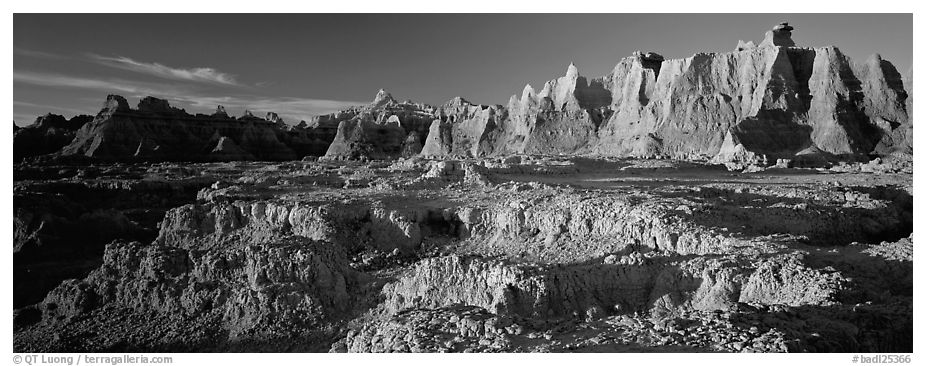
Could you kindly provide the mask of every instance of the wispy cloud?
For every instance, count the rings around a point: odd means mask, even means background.
[[[199,67],[186,69],[167,66],[156,62],[144,62],[121,56],[113,57],[102,56],[94,54],[87,55],[96,62],[108,66],[138,72],[157,76],[170,79],[212,83],[237,86],[239,85],[234,75],[221,72],[213,68],[207,67]]]
[[[67,57],[60,55],[53,53],[17,47],[14,47],[14,54],[29,57],[41,58],[52,59],[62,59]]]
[[[291,97],[272,97],[252,95],[239,95],[217,96],[180,85],[142,82],[116,79],[103,80],[91,78],[75,77],[57,74],[22,71],[14,71],[14,82],[49,87],[62,87],[95,90],[105,93],[118,93],[130,97],[138,97],[153,96],[166,99],[179,107],[191,107],[210,114],[218,105],[222,105],[232,114],[240,113],[247,109],[260,117],[260,113],[276,112],[289,123],[297,123],[301,120],[307,120],[316,115],[330,113],[347,107],[365,104],[365,102],[347,101]]]
[[[41,86],[62,87],[102,90],[129,94],[134,96],[139,95],[158,95],[164,92],[179,92],[179,90],[170,90],[165,88],[153,87],[146,84],[123,80],[105,80],[77,77],[51,73],[40,73],[25,71],[14,71],[14,82],[18,82]]]

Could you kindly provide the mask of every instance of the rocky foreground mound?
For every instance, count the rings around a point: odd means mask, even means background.
[[[27,180],[17,181],[16,262],[26,277],[46,272],[49,286],[16,291],[14,346],[17,351],[243,351],[426,352],[612,351],[909,352],[912,348],[912,175],[872,169],[870,164],[844,165],[838,170],[776,168],[746,175],[700,164],[647,160],[516,157],[454,160],[403,159],[392,163],[339,161],[268,163],[208,163],[183,168],[155,166],[139,169],[139,176],[116,175],[61,182],[60,167],[35,168]],[[77,201],[90,186],[113,194],[123,187],[140,192],[138,202],[77,202],[115,207],[104,215],[70,218],[66,208],[29,203],[55,202],[52,190]],[[124,206],[146,207],[171,190],[178,201],[152,225]],[[74,250],[99,248],[97,261],[64,273],[61,263],[74,263]],[[91,237],[85,227],[111,227],[106,237]],[[110,222],[139,223],[121,229]],[[78,242],[59,235],[85,235]]]
[[[288,128],[273,112],[265,120],[248,115],[231,119],[222,110],[210,116],[192,116],[168,106],[166,101],[146,97],[135,111],[126,107],[124,99],[112,95],[96,118],[78,131],[75,138],[58,153],[62,156],[83,155],[99,159],[123,161],[171,161],[289,160],[322,155],[328,159],[386,159],[415,156],[436,157],[475,157],[521,154],[550,154],[647,157],[661,157],[746,165],[823,164],[838,160],[866,160],[875,155],[908,154],[912,153],[911,85],[906,85],[893,65],[876,54],[861,63],[854,63],[836,47],[799,48],[791,38],[792,27],[784,22],[770,30],[759,45],[741,42],[733,52],[695,54],[688,58],[667,60],[654,52],[639,52],[620,61],[608,75],[591,79],[581,76],[575,66],[570,64],[564,76],[545,83],[538,91],[527,85],[520,96],[512,96],[506,105],[477,105],[458,97],[438,107],[396,100],[382,89],[371,104],[316,117],[311,122]]]

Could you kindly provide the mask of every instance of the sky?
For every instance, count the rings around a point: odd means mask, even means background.
[[[68,117],[78,114],[96,114],[108,94],[122,94],[133,107],[140,98],[152,94],[192,113],[210,113],[223,104],[231,115],[241,115],[246,108],[261,117],[271,110],[293,124],[349,106],[369,103],[381,87],[391,92],[395,98],[438,105],[458,95],[479,104],[502,104],[529,84],[539,88],[546,81],[563,75],[569,63],[575,63],[581,75],[595,78],[609,73],[620,59],[638,50],[658,52],[668,59],[688,57],[697,52],[722,52],[734,50],[738,40],[760,42],[766,30],[784,20],[794,26],[793,38],[798,46],[815,47],[835,45],[856,62],[878,52],[904,75],[912,73],[912,14],[13,14],[14,122],[21,126],[30,124],[38,116],[53,112]]]

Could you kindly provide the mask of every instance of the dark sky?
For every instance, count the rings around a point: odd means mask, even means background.
[[[739,39],[760,42],[765,31],[780,21],[788,21],[795,27],[793,39],[801,47],[835,45],[858,62],[877,52],[907,75],[912,71],[912,14],[208,14],[14,14],[14,120],[21,126],[50,111],[68,116],[80,113],[95,114],[108,93],[124,95],[133,106],[142,95],[160,96],[191,112],[211,112],[218,103],[226,106],[230,114],[239,115],[246,107],[259,115],[275,110],[290,122],[371,100],[380,87],[389,90],[396,98],[438,104],[458,95],[478,104],[502,104],[529,83],[537,89],[544,81],[561,76],[570,62],[574,62],[583,76],[596,77],[608,73],[620,59],[631,55],[634,50],[655,51],[669,58],[685,58],[697,52],[722,52],[732,50]]]

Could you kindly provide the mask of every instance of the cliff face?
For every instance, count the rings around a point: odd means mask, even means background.
[[[862,65],[858,65],[856,73],[861,83],[861,89],[864,95],[864,109],[872,124],[878,128],[880,140],[873,140],[876,152],[882,154],[898,151],[908,152],[912,150],[912,84],[906,85],[901,75],[891,63],[882,59],[880,55],[874,54]]]
[[[856,66],[837,47],[797,48],[791,37],[792,26],[782,23],[769,31],[759,46],[741,41],[734,52],[697,54],[689,58],[668,60],[657,54],[639,52],[620,61],[608,76],[588,80],[571,64],[563,77],[547,82],[538,93],[528,84],[519,98],[513,95],[506,106],[475,106],[458,98],[447,103],[431,126],[422,151],[423,156],[476,156],[518,154],[589,154],[609,156],[661,157],[747,163],[775,163],[777,159],[865,159],[870,154],[912,153],[912,128],[908,88],[894,66],[877,55]]]
[[[491,154],[496,150],[496,121],[505,119],[507,112],[499,106],[488,106],[476,105],[460,97],[457,97],[445,103],[438,110],[436,118],[432,123],[428,131],[421,155],[429,157],[452,156],[483,156]]]
[[[848,59],[835,47],[810,49],[764,46],[724,54],[699,54],[687,59],[664,61],[658,71],[643,67],[640,57],[623,60],[606,80],[615,96],[612,108],[614,114],[600,130],[596,152],[607,155],[662,155],[677,158],[703,157],[723,161],[763,158],[789,158],[808,149],[843,156],[886,152],[893,149],[912,152],[902,131],[908,120],[904,104],[906,96],[901,83],[888,81],[883,70],[889,63],[869,62],[861,73],[854,72]],[[898,136],[874,149],[887,136]],[[894,125],[877,121],[883,120],[898,121]]]
[[[324,157],[328,159],[356,159],[361,158],[382,159],[416,155],[421,152],[424,136],[426,136],[434,116],[434,108],[427,105],[396,101],[386,90],[380,90],[371,104],[361,108],[355,108],[340,112],[334,116],[321,119],[328,121],[338,121],[335,136]]]
[[[564,76],[546,83],[539,93],[535,93],[530,85],[526,86],[520,99],[511,98],[508,105],[509,118],[500,124],[501,133],[500,152],[505,153],[550,154],[571,154],[587,152],[592,143],[596,140],[595,132],[601,120],[599,108],[607,105],[611,98],[600,82],[594,81],[590,84],[587,79],[579,75],[577,68],[571,64]]]
[[[104,104],[103,108],[95,118],[77,131],[75,139],[60,150],[60,155],[82,155],[103,160],[126,161],[197,161],[262,160],[291,160],[320,151],[319,145],[326,146],[323,134],[315,133],[305,125],[290,128],[271,112],[268,116],[272,121],[255,117],[249,113],[239,118],[229,117],[221,107],[212,115],[191,115],[182,110],[171,107],[167,101],[151,97],[144,98],[135,109],[129,108],[125,99],[119,96],[111,95]]]

